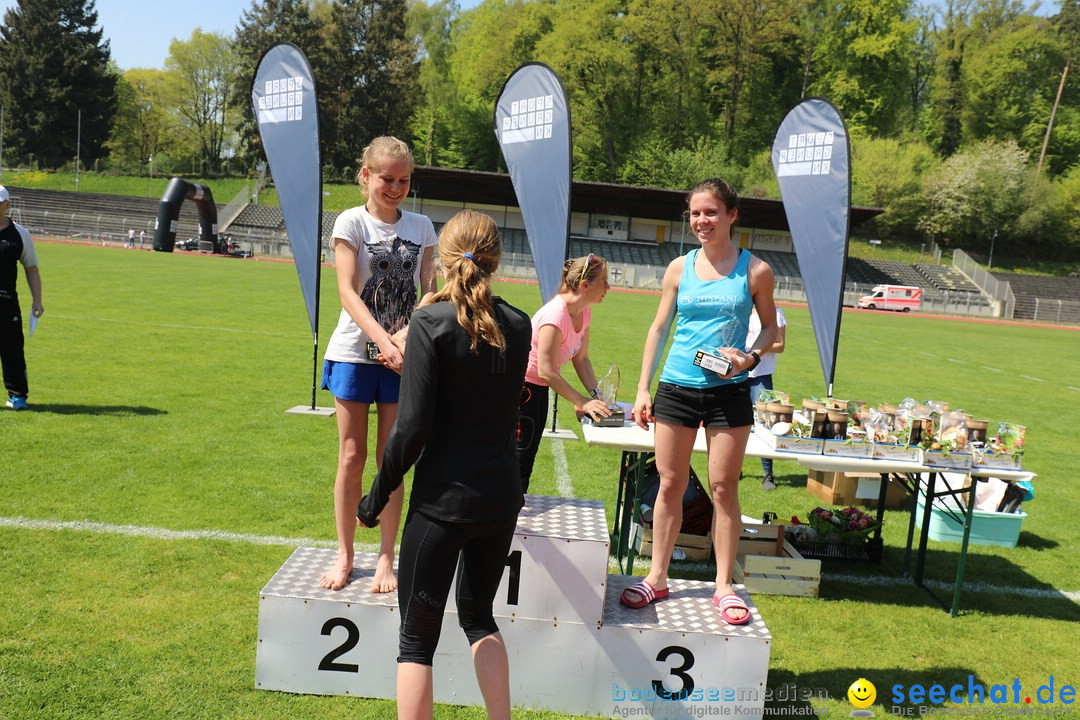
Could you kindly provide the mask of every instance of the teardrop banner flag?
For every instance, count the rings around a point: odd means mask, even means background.
[[[322,207],[321,164],[315,84],[309,62],[301,49],[290,43],[280,43],[270,48],[261,58],[254,77],[251,94],[253,112],[277,192],[314,339],[315,351],[315,368],[317,372],[321,215]],[[315,410],[315,384],[313,380],[311,409]]]
[[[820,98],[809,98],[793,108],[779,126],[772,148],[772,160],[797,256],[828,394],[832,395],[841,316],[848,243],[850,207],[850,140],[842,117],[832,104]]]
[[[506,80],[495,106],[494,127],[522,214],[540,286],[542,298],[545,303],[558,292],[569,240],[571,135],[569,110],[563,85],[551,68],[541,63],[525,63]]]

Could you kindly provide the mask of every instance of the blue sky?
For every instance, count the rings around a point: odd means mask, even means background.
[[[231,35],[244,11],[251,7],[252,0],[185,0],[181,3],[170,0],[97,0],[99,23],[110,42],[112,56],[121,69],[126,70],[135,67],[162,68],[172,38],[188,39],[195,28],[200,26],[203,31]],[[1061,4],[1055,0],[1043,3],[1039,14],[1053,14]],[[479,4],[479,0],[458,0],[461,8],[469,8]],[[17,4],[14,0],[0,0],[0,9],[4,11]]]
[[[122,70],[138,67],[162,69],[172,38],[188,39],[197,26],[204,31],[232,35],[243,12],[251,7],[253,0],[184,0],[180,3],[169,0],[97,0],[96,5],[100,26],[109,40],[113,58]],[[16,0],[0,0],[0,8],[4,12],[17,4]],[[459,0],[459,6],[466,8],[475,6],[480,0]]]

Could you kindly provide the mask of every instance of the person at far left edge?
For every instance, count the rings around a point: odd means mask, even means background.
[[[11,207],[10,192],[0,185],[0,364],[2,364],[4,384],[8,394],[6,407],[18,410],[28,409],[29,390],[24,351],[24,337],[22,327],[22,316],[17,292],[18,264],[22,264],[31,295],[31,311],[34,317],[40,318],[44,312],[42,301],[42,286],[37,257],[32,238],[28,230],[7,217]]]

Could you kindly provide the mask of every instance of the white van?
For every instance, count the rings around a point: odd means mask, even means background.
[[[857,301],[857,307],[871,310],[878,309],[907,312],[921,309],[922,288],[910,286],[884,285],[879,285],[874,287],[870,295],[862,297]]]

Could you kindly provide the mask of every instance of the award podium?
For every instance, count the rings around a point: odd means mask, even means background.
[[[714,583],[671,579],[669,598],[634,611],[619,604],[620,592],[639,578],[607,574],[610,540],[601,501],[526,495],[494,608],[510,659],[511,695],[514,706],[590,715],[623,715],[628,711],[660,717],[692,717],[733,711],[762,713],[772,637],[758,611],[740,585],[735,587],[751,609],[751,623],[738,627],[725,624],[712,600]],[[336,550],[298,547],[260,593],[256,674],[256,689],[393,699],[395,687],[399,616],[396,593],[369,593],[377,555],[358,553],[349,585],[337,592],[319,588],[319,577],[336,560]],[[467,640],[458,625],[452,587],[434,665],[435,702],[463,705],[483,705]]]

